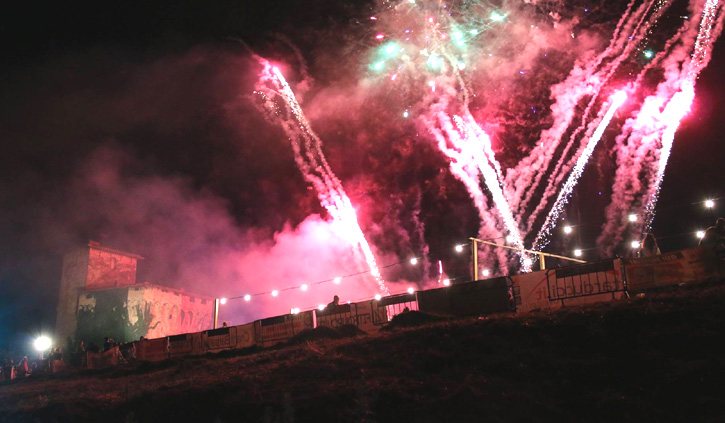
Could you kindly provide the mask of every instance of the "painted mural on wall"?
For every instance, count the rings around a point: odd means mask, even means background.
[[[142,336],[146,336],[149,331],[153,317],[150,304],[145,305],[137,304],[133,306],[137,318],[131,321],[127,304],[128,291],[124,289],[113,289],[115,290],[98,291],[85,295],[79,307],[77,314],[76,340],[82,339],[88,344],[93,343],[98,346],[102,345],[105,337],[110,337],[119,342],[126,342],[137,340]]]

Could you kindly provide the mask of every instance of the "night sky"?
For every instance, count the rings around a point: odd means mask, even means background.
[[[218,297],[267,290],[270,278],[287,278],[297,270],[300,280],[275,281],[281,288],[306,280],[313,281],[352,272],[354,268],[317,255],[336,254],[345,248],[331,241],[329,251],[310,253],[314,236],[327,231],[325,211],[301,176],[286,136],[260,112],[252,91],[260,68],[251,51],[282,64],[310,121],[323,140],[327,158],[357,208],[362,229],[376,249],[380,264],[395,263],[429,249],[429,275],[435,275],[435,261],[444,260],[451,277],[466,276],[467,259],[451,255],[450,247],[478,233],[478,219],[467,192],[447,170],[447,162],[412,120],[400,120],[400,97],[384,96],[385,88],[365,88],[373,94],[360,94],[359,76],[368,72],[366,53],[375,33],[368,18],[378,6],[371,1],[186,2],[182,5],[100,3],[87,7],[56,3],[42,9],[31,4],[2,12],[0,34],[3,61],[0,73],[0,350],[53,326],[63,253],[91,239],[145,256],[138,278]],[[697,245],[694,231],[705,228],[725,212],[722,167],[724,163],[725,47],[721,39],[715,46],[712,63],[699,75],[694,106],[677,133],[652,228],[664,251]],[[611,154],[605,149],[595,155],[567,209],[567,220],[578,226],[575,243],[593,258],[609,174],[612,170]],[[498,153],[504,166],[514,164],[526,147],[526,129],[537,132],[539,115],[527,117],[528,123],[514,117],[533,106],[546,110],[547,85],[520,85],[534,88],[528,98],[514,89],[508,91],[514,100],[497,103],[501,124],[491,130],[502,140]],[[624,2],[576,2],[593,10],[587,27],[607,38]],[[423,284],[425,270],[394,266],[383,272],[386,279]],[[549,250],[563,253],[572,246],[554,238]],[[493,102],[479,101],[482,121]],[[714,211],[703,208],[705,198],[717,199]],[[237,323],[261,316],[241,313]],[[566,76],[552,70],[541,79]],[[289,270],[274,274],[273,266]]]

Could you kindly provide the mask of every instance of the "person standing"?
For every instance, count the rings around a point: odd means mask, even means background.
[[[656,239],[652,233],[646,233],[640,244],[640,249],[638,253],[638,257],[647,257],[661,254],[658,244]]]
[[[699,246],[714,246],[719,251],[725,251],[725,218],[721,217],[716,220],[716,224],[706,229],[705,233],[699,243]]]

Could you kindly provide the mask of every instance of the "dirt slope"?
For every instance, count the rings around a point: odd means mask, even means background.
[[[725,286],[704,286],[672,290],[624,301],[517,316],[498,316],[427,323],[416,327],[395,328],[375,336],[358,336],[339,339],[328,334],[309,335],[297,345],[264,351],[224,354],[126,366],[102,371],[85,371],[28,379],[0,385],[0,422],[334,422],[503,422],[526,421],[629,422],[680,421],[725,422],[725,348]]]

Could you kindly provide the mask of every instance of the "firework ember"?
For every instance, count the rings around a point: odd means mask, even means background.
[[[709,61],[712,45],[722,32],[722,4],[711,0],[689,2],[690,15],[681,20],[682,24],[657,33],[673,2],[665,0],[632,1],[627,4],[608,41],[600,44],[577,24],[584,16],[548,1],[546,7],[506,2],[496,7],[481,2],[389,1],[370,19],[371,48],[362,54],[369,59],[364,84],[386,86],[382,92],[370,94],[383,102],[400,101],[399,117],[415,119],[448,162],[448,170],[464,185],[479,215],[479,237],[525,248],[528,239],[534,251],[547,246],[551,232],[565,212],[565,207],[591,157],[605,136],[622,126],[614,154],[620,164],[615,173],[611,202],[605,212],[608,218],[598,242],[611,244],[602,250],[609,252],[622,241],[625,228],[649,227],[675,132],[693,102],[696,77]],[[346,194],[322,155],[319,139],[311,130],[282,75],[267,65],[261,81],[268,106],[277,116],[283,115],[279,105],[270,99],[280,96],[292,116],[280,122],[292,141],[300,168],[319,193],[320,200],[335,220],[346,224],[373,270],[375,263]],[[508,122],[501,123],[500,113],[514,100],[527,94],[516,93],[518,83],[537,88],[548,82],[549,105],[530,107],[531,112],[546,118],[517,162],[507,155]],[[505,272],[511,265],[511,253],[486,247],[481,258]],[[557,56],[569,67],[565,74],[557,77],[545,65],[548,55]],[[519,268],[528,272],[534,257],[518,254]],[[641,221],[628,222],[620,216],[635,210],[647,217]],[[626,111],[616,114],[627,98],[623,86],[631,96]],[[652,94],[653,82],[659,88]]]
[[[306,181],[316,189],[320,201],[337,225],[337,232],[360,249],[369,268],[371,274],[384,294],[388,296],[389,292],[381,275],[373,253],[358,223],[356,212],[340,182],[331,169],[322,151],[322,142],[312,129],[304,115],[290,87],[278,68],[263,59],[259,59],[263,66],[263,75],[255,91],[265,99],[265,105],[284,129],[292,144],[296,161]],[[282,100],[282,106],[274,101],[277,96]]]

